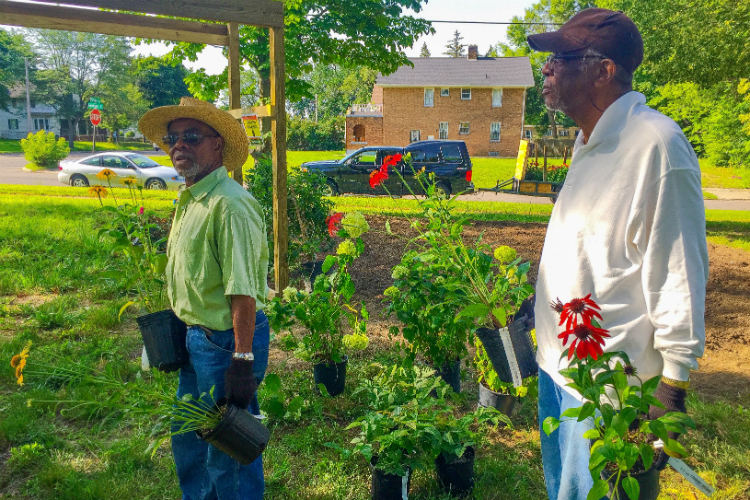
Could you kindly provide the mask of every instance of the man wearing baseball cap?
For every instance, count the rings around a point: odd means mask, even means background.
[[[243,187],[228,176],[228,172],[241,168],[248,156],[248,143],[244,129],[232,116],[207,102],[185,96],[178,105],[155,108],[144,115],[138,124],[144,135],[168,152],[176,171],[185,178],[186,188],[180,192],[167,247],[168,262],[166,274],[170,303],[176,315],[188,325],[187,342],[190,364],[180,370],[178,397],[202,398],[210,404],[225,397],[230,404],[260,415],[256,391],[264,376],[268,361],[269,323],[262,310],[267,296],[268,248],[262,207]],[[198,438],[194,432],[172,436],[172,447],[183,500],[259,500],[265,495],[262,457],[246,466]]]
[[[548,108],[566,113],[580,126],[568,176],[556,202],[547,231],[537,280],[535,316],[539,366],[539,422],[550,416],[558,418],[567,408],[581,406],[578,397],[558,371],[566,366],[557,314],[548,306],[559,298],[564,302],[588,295],[601,306],[602,326],[611,333],[603,350],[627,352],[641,380],[661,376],[655,396],[667,409],[651,406],[650,418],[656,418],[669,411],[685,411],[685,397],[690,371],[697,368],[696,359],[703,354],[705,336],[704,315],[708,260],[699,165],[693,149],[676,123],[645,105],[645,96],[632,90],[633,74],[643,60],[643,42],[637,27],[624,13],[591,7],[576,14],[557,31],[528,36],[528,42],[533,50],[551,53],[542,70],[545,79],[542,94]],[[550,436],[540,433],[546,484],[550,500],[584,500],[594,483],[588,470],[589,441],[581,436],[593,425],[590,418],[585,422],[566,421]],[[661,452],[656,458],[656,467],[665,467],[668,457]]]

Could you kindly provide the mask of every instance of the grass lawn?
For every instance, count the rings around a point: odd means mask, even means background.
[[[107,224],[110,214],[98,210],[99,200],[88,197],[84,188],[29,186],[5,186],[0,197],[0,451],[0,497],[33,500],[99,500],[103,498],[174,499],[180,496],[168,443],[159,448],[153,458],[145,453],[155,419],[139,414],[120,414],[111,421],[71,405],[27,404],[27,400],[74,397],[77,389],[58,386],[54,380],[18,387],[8,360],[30,340],[37,347],[77,359],[82,364],[107,365],[128,383],[158,390],[174,391],[177,375],[139,372],[141,339],[131,315],[118,322],[117,312],[130,296],[118,283],[102,278],[105,272],[122,268],[121,257],[112,254],[112,243],[98,238],[96,232]],[[394,352],[380,344],[352,356],[348,369],[347,393],[334,399],[315,396],[309,366],[298,361],[276,366],[287,401],[299,394],[305,402],[298,412],[267,421],[274,439],[264,455],[268,499],[365,500],[369,498],[369,471],[363,458],[345,460],[323,444],[330,442],[344,444],[352,437],[345,427],[365,411],[366,403],[352,391],[359,381],[373,377],[373,362],[388,364],[397,360]],[[719,487],[715,499],[745,499],[750,489],[750,400],[707,402],[691,392],[687,404],[699,427],[681,440],[694,455],[687,460],[711,484]],[[513,418],[514,428],[489,430],[477,461],[475,500],[538,500],[545,497],[534,398],[529,398]],[[462,203],[457,208],[480,219],[545,222],[552,207],[504,203]],[[719,236],[750,235],[750,212],[707,211],[709,231]],[[438,492],[431,470],[416,472],[409,497],[418,500],[449,500],[448,496]],[[664,472],[661,500],[703,498],[673,471]],[[336,201],[339,209],[384,212],[389,199],[339,197]],[[145,207],[167,217],[172,209],[173,193],[147,192]],[[475,395],[461,394],[452,401],[460,414],[472,410],[476,403]],[[266,413],[271,397],[261,385],[260,404]],[[402,210],[414,210],[407,199],[397,201]],[[273,342],[274,355],[283,357]],[[94,392],[104,400],[107,393]]]
[[[21,148],[20,141],[18,140],[4,139],[0,138],[0,153],[19,153],[23,152]]]
[[[148,143],[128,142],[124,141],[119,144],[98,141],[96,148],[98,152],[102,151],[119,150],[153,150],[152,146]],[[20,140],[0,139],[0,153],[22,153]],[[92,142],[88,141],[76,141],[74,146],[73,151],[91,151],[92,147]]]

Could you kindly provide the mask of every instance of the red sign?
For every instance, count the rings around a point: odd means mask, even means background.
[[[102,116],[100,111],[96,109],[92,109],[90,113],[90,120],[92,124],[92,125],[97,126],[101,123]]]

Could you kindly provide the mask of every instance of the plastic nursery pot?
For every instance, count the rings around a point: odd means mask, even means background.
[[[311,286],[314,285],[316,279],[319,275],[323,274],[322,267],[324,260],[316,260],[318,261],[306,262],[302,264],[302,273],[305,279],[309,280]]]
[[[325,363],[319,363],[314,365],[314,382],[317,388],[318,384],[323,384],[330,396],[335,396],[344,392],[346,375],[346,367],[348,363],[348,356],[344,355],[341,362],[337,363],[333,362]]]
[[[473,490],[474,484],[474,471],[475,453],[473,447],[468,447],[460,458],[454,461],[448,462],[442,453],[436,458],[435,463],[437,472],[438,482],[442,489],[454,496],[463,496],[467,495]]]
[[[370,461],[370,467],[372,476],[371,485],[371,500],[407,500],[411,477],[411,470],[407,467],[405,476],[401,476],[394,474],[387,474],[377,468],[378,457],[374,455]]]
[[[228,455],[243,465],[248,465],[257,459],[265,449],[270,439],[270,431],[256,418],[249,411],[240,409],[232,405],[223,406],[225,410],[222,420],[214,429],[206,431],[197,431],[198,436],[202,439]]]
[[[656,500],[660,492],[660,471],[653,466],[648,470],[637,473],[631,473],[631,477],[635,478],[640,487],[640,491],[639,500]],[[615,491],[614,484],[617,474],[605,469],[601,472],[601,478],[609,482],[609,491],[607,498],[629,499],[620,482],[617,488],[618,493],[615,498]]]
[[[460,364],[460,359],[453,362],[447,362],[441,366],[437,373],[456,393],[460,393],[461,387]]]
[[[186,339],[187,325],[176,316],[171,309],[141,316],[136,318],[142,337],[150,365],[164,372],[171,372],[180,369],[189,362],[189,358],[186,346]]]
[[[495,392],[480,383],[479,386],[479,398],[478,407],[494,408],[509,417],[512,416],[513,410],[517,399],[512,395]]]
[[[527,324],[525,316],[515,320],[505,331],[496,329],[480,328],[475,332],[483,345],[491,362],[501,381],[507,383],[513,383],[512,372],[516,366],[521,379],[538,374],[538,365],[536,361],[536,354]],[[509,342],[507,351],[503,337]]]

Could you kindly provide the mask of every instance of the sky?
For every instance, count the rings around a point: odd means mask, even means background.
[[[414,16],[430,20],[503,22],[510,21],[514,15],[523,16],[525,9],[533,4],[534,0],[428,0],[422,11]],[[453,38],[453,34],[457,29],[463,37],[462,43],[466,45],[474,44],[478,46],[480,55],[486,53],[489,47],[501,41],[505,41],[506,26],[500,25],[456,24],[432,23],[437,33],[420,38],[413,47],[405,50],[408,57],[418,57],[423,43],[427,44],[432,57],[442,57],[445,50],[445,45]],[[200,55],[196,63],[185,63],[191,69],[205,68],[208,74],[217,74],[222,72],[227,64],[220,47],[209,46]],[[147,45],[143,44],[135,48],[134,54],[161,56],[169,50],[163,43]]]

